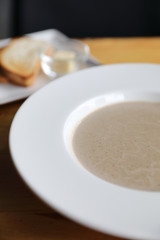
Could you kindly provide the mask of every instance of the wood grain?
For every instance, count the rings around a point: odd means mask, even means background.
[[[85,39],[84,42],[88,44],[90,46],[91,52],[96,58],[100,60],[102,64],[124,63],[130,62],[134,62],[134,63],[138,62],[151,63],[159,63],[160,61],[160,37],[150,37],[146,38],[112,38],[90,39]]]
[[[43,240],[62,240],[66,239],[71,240],[80,240],[84,239],[91,240],[121,240],[119,238],[97,232],[82,226],[69,220],[48,207],[29,190],[19,176],[15,169],[9,153],[8,144],[8,138],[10,126],[13,118],[16,112],[24,101],[17,101],[19,102],[11,103],[6,105],[0,106],[0,240],[36,240],[34,239]],[[92,55],[99,59],[101,63],[106,64],[125,62],[145,62],[160,63],[160,38],[114,38],[105,38],[103,39],[84,39],[83,41],[85,42],[90,46]]]

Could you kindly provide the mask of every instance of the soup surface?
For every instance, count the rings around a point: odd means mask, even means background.
[[[130,188],[155,191],[160,191],[160,103],[144,102],[125,102],[103,107],[87,115],[79,124],[74,131],[72,139],[72,146],[74,154],[81,164],[89,171],[99,177],[109,182]]]

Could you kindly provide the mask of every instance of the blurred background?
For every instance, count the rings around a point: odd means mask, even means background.
[[[14,37],[28,33],[46,29],[55,28],[61,31],[70,37],[108,37],[153,36],[160,36],[160,0],[0,0],[0,38]]]

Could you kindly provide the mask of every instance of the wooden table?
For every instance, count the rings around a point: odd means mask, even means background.
[[[16,112],[23,102],[23,100],[5,105],[0,106],[0,240],[48,240],[52,239],[57,240],[86,240],[118,240],[119,238],[97,232],[89,229],[71,221],[57,213],[48,207],[31,192],[26,186],[18,175],[12,163],[8,148],[8,136],[11,122]],[[106,38],[102,39],[85,39],[84,41],[90,46],[92,55],[99,59],[101,63],[105,64],[125,62],[143,62],[160,63],[160,38]]]

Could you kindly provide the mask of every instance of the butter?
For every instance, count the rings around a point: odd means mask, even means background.
[[[60,74],[64,74],[69,73],[75,71],[76,66],[75,57],[76,56],[75,52],[67,50],[59,50],[55,52],[54,56],[54,60],[53,65],[54,71]]]
[[[58,50],[60,51],[56,51],[54,55],[54,58],[57,60],[70,60],[75,58],[75,52],[67,50]]]

